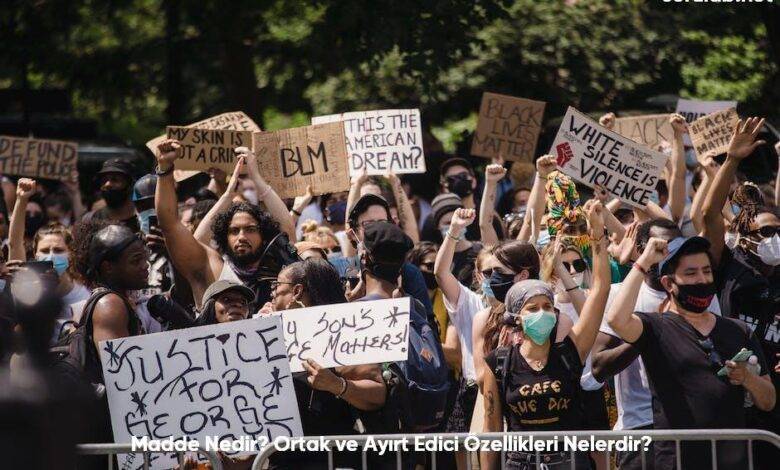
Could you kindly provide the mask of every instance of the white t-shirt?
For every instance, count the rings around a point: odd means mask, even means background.
[[[595,379],[592,374],[592,363],[591,354],[588,354],[585,362],[583,371],[580,382],[583,389],[587,391],[591,391],[600,390],[603,386],[603,384]],[[556,294],[555,307],[559,309],[561,313],[565,314],[571,319],[573,324],[576,324],[579,318],[578,313],[572,303],[562,303],[558,301],[558,297]]]
[[[476,375],[473,357],[472,328],[474,318],[479,311],[484,310],[487,306],[482,296],[472,291],[459,282],[459,293],[457,305],[452,305],[448,300],[446,296],[443,296],[444,305],[448,313],[450,321],[455,327],[457,331],[461,350],[461,364],[463,376],[468,380],[476,380]]]
[[[90,291],[83,285],[74,281],[72,289],[67,294],[62,297],[62,303],[63,307],[59,313],[55,321],[55,326],[52,339],[52,344],[56,343],[59,338],[60,333],[63,326],[66,322],[73,320],[73,312],[69,305],[79,302],[84,301],[90,297]]]
[[[635,361],[615,376],[615,390],[618,418],[613,430],[635,429],[653,424],[652,399],[644,364],[639,356]],[[658,291],[643,282],[636,300],[634,311],[647,313],[652,312],[657,312],[661,304],[667,297],[666,291]],[[615,297],[623,283],[612,284],[605,311],[609,310]],[[620,338],[609,326],[605,316],[599,331]],[[712,299],[709,311],[717,315],[721,315],[719,302],[717,296]]]

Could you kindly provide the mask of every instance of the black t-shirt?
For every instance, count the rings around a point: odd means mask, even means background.
[[[578,430],[583,428],[584,418],[582,405],[580,379],[583,368],[576,347],[568,335],[560,342],[553,344],[550,350],[547,363],[543,369],[538,371],[533,369],[520,354],[519,345],[512,346],[509,355],[509,371],[505,379],[505,396],[501,397],[502,405],[509,408],[508,419],[508,430],[513,432],[520,431],[539,431]],[[491,371],[495,371],[498,366],[495,349],[485,359]]]
[[[706,338],[679,315],[670,312],[658,313],[637,313],[643,323],[643,333],[634,344],[640,351],[647,373],[653,398],[654,427],[658,429],[728,429],[745,428],[744,387],[731,385],[727,377],[716,376],[720,366],[716,365],[717,358],[708,352],[713,349],[722,361],[729,360],[744,347],[753,351],[758,358],[762,373],[766,374],[767,366],[759,342],[745,323],[737,320],[715,316],[715,326]],[[711,468],[709,443],[683,443],[683,468]],[[744,442],[718,444],[718,468],[743,468],[746,458]],[[674,442],[656,442],[655,449],[656,468],[675,468]],[[713,343],[711,349],[707,338]]]
[[[774,365],[777,355],[780,351],[780,269],[776,269],[770,278],[765,277],[749,264],[744,253],[738,249],[733,251],[725,247],[717,274],[718,289],[722,315],[727,317],[740,319],[749,325],[761,343],[765,357]],[[770,371],[775,385],[780,385],[780,381],[771,367]]]
[[[112,219],[109,214],[106,208],[104,207],[85,216],[85,219],[104,220],[110,220],[119,224],[124,225],[134,232],[140,231],[140,226],[137,217],[135,216],[122,220]]]

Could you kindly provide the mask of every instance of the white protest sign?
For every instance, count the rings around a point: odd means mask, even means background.
[[[132,436],[156,439],[189,437],[198,440],[203,449],[207,438],[240,439],[244,437],[273,439],[279,436],[302,436],[302,427],[284,342],[281,319],[275,316],[246,320],[100,342],[100,353],[115,442],[122,443],[131,442]],[[172,468],[176,463],[175,454],[152,454],[152,469]],[[139,468],[143,462],[140,454],[121,454],[119,458],[121,468]]]
[[[698,100],[678,99],[675,112],[681,114],[689,124],[703,116],[730,108],[736,108],[738,101],[706,101]],[[683,134],[684,145],[689,146],[693,146],[689,134]]]
[[[566,174],[590,187],[602,186],[610,193],[624,202],[636,207],[645,207],[649,196],[654,190],[667,159],[664,154],[651,150],[644,146],[605,128],[572,107],[569,107],[553,143],[550,153],[557,156],[558,167]]]
[[[300,361],[306,359],[312,359],[323,367],[331,367],[401,361],[407,360],[410,322],[410,298],[403,298],[347,303],[288,310],[279,313],[283,319],[285,339],[292,372],[304,371]]]
[[[347,151],[349,158],[350,175],[360,174],[365,168],[368,175],[386,175],[391,171],[396,174],[415,173],[422,173],[426,171],[423,147],[420,113],[418,109],[394,109],[359,112],[353,112],[313,117],[312,124],[319,124],[342,121],[344,122]]]

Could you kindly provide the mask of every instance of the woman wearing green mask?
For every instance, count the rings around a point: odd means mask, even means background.
[[[35,261],[46,261],[51,262],[57,281],[56,292],[62,298],[63,309],[57,316],[55,329],[53,333],[52,342],[56,341],[64,324],[71,319],[72,315],[70,305],[87,299],[91,292],[83,285],[74,280],[68,270],[69,266],[70,247],[72,243],[72,237],[69,229],[57,222],[52,222],[36,231],[32,243],[31,253]],[[10,222],[9,243],[9,264],[21,265],[27,258],[24,242],[25,222],[25,210],[27,203],[36,190],[36,184],[34,180],[21,178],[17,185],[17,198]]]
[[[484,374],[485,432],[499,432],[504,429],[502,416],[507,418],[508,431],[554,431],[583,429],[584,423],[580,379],[586,358],[594,343],[605,307],[610,287],[610,272],[603,216],[604,209],[600,202],[589,202],[585,207],[593,256],[593,282],[579,319],[568,334],[559,340],[557,334],[558,314],[554,306],[554,288],[543,281],[527,279],[514,284],[506,295],[504,323],[515,328],[522,338],[519,344],[497,348],[485,357],[490,372]],[[549,470],[575,468],[579,470],[592,468],[587,453],[574,454],[574,463],[570,452],[543,452],[537,457],[536,453],[506,452],[506,469],[532,469],[543,463]],[[499,453],[483,453],[481,457],[481,469],[494,469],[499,467]]]

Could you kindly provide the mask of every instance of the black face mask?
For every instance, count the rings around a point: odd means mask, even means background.
[[[427,289],[432,290],[437,288],[438,284],[435,276],[433,273],[425,271],[421,271],[423,277],[426,285]]]
[[[37,213],[33,215],[27,214],[25,217],[25,234],[28,238],[34,236],[37,231],[44,225],[45,221],[45,217],[43,213]]]
[[[493,271],[489,279],[490,287],[495,297],[499,302],[503,303],[507,293],[514,283],[515,274],[504,274],[494,270]]]
[[[107,207],[115,209],[121,207],[128,199],[129,192],[127,187],[126,189],[117,189],[101,190],[101,196],[105,200]]]
[[[680,307],[687,311],[698,313],[702,313],[707,310],[716,292],[716,288],[714,283],[689,284],[676,284],[678,288],[678,293],[673,295],[675,300]]]
[[[469,196],[473,193],[471,178],[466,174],[457,174],[446,178],[448,190],[462,198]]]

